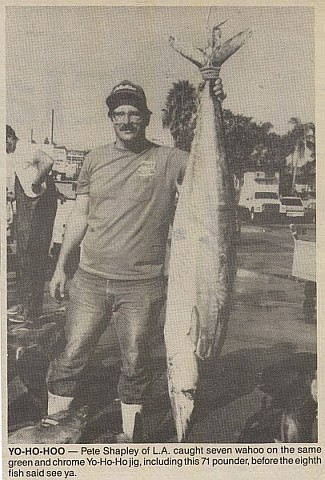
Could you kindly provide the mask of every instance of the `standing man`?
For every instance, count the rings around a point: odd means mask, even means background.
[[[57,198],[56,187],[50,174],[53,164],[53,159],[46,154],[39,146],[19,141],[12,126],[6,125],[6,152],[11,155],[8,170],[12,170],[12,185],[8,187],[8,191],[13,191],[16,202],[17,215],[15,221],[15,228],[17,240],[17,289],[20,302],[9,314],[15,319],[24,322],[24,326],[30,328],[39,326],[38,319],[42,313],[44,290],[49,248],[51,240],[53,227],[57,206]]]
[[[78,179],[76,204],[67,224],[63,243],[55,272],[50,285],[51,294],[57,298],[63,295],[66,278],[64,267],[69,253],[83,240],[82,254],[79,268],[72,282],[66,328],[66,347],[62,354],[51,364],[48,376],[49,401],[48,410],[49,415],[68,408],[73,399],[79,376],[82,372],[112,316],[121,349],[122,365],[118,391],[121,402],[123,433],[118,441],[132,441],[136,414],[140,414],[150,386],[150,329],[158,319],[164,296],[163,268],[169,227],[173,216],[177,183],[181,182],[186,168],[188,154],[176,148],[160,146],[147,140],[145,133],[150,120],[151,113],[147,106],[146,96],[142,88],[126,79],[113,88],[107,99],[108,112],[116,137],[116,142],[93,150],[86,158]],[[215,88],[216,95],[223,96],[221,82],[217,81]]]

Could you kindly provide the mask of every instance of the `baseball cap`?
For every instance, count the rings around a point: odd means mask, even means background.
[[[140,111],[144,111],[151,114],[152,112],[148,109],[147,104],[146,97],[144,91],[141,86],[137,85],[132,82],[127,80],[123,80],[122,82],[115,86],[106,100],[107,105],[110,113],[116,108],[121,105],[131,105],[139,109]]]
[[[9,136],[13,138],[13,139],[17,139],[18,141],[18,138],[15,133],[14,129],[9,125],[7,123],[6,128],[6,136]]]

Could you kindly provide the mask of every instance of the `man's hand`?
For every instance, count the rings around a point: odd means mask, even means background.
[[[65,203],[68,199],[68,197],[59,191],[57,191],[57,199],[60,200],[61,205]]]
[[[6,199],[8,202],[12,202],[15,201],[15,194],[12,192],[7,192],[6,195]]]
[[[49,286],[51,296],[58,302],[60,303],[63,299],[65,295],[64,290],[65,292],[65,286],[67,277],[64,271],[64,268],[60,267],[57,267],[55,271]]]
[[[217,100],[223,101],[226,97],[226,95],[223,90],[222,81],[220,78],[217,78],[215,82],[215,84],[213,88],[215,96],[219,99]]]
[[[40,183],[36,182],[32,184],[31,189],[32,187],[32,191],[35,195],[39,195],[41,192],[42,191],[42,187]]]

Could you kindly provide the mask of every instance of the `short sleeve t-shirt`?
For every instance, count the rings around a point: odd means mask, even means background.
[[[119,149],[113,144],[103,146],[89,153],[85,160],[78,179],[77,194],[89,194],[89,202],[88,227],[84,238],[80,266],[85,270],[105,278],[120,279],[142,279],[153,278],[162,274],[169,228],[174,213],[176,184],[182,180],[187,164],[188,154],[176,148],[165,147],[150,143],[147,149],[140,153]]]

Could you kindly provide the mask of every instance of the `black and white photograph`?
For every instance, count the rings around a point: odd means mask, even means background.
[[[316,195],[315,10],[312,5],[224,5],[190,6],[11,5],[5,7],[6,233],[6,320],[2,323],[8,351],[2,377],[6,400],[3,416],[4,438],[13,453],[29,445],[80,445],[69,458],[83,458],[82,453],[94,453],[97,444],[108,453],[130,452],[129,467],[202,467],[202,458],[219,468],[273,462],[280,454],[299,453],[295,466],[319,472],[317,369]],[[46,466],[10,464],[3,478],[48,476]],[[137,445],[157,445],[155,455],[137,456]],[[50,470],[58,473],[53,460]]]

